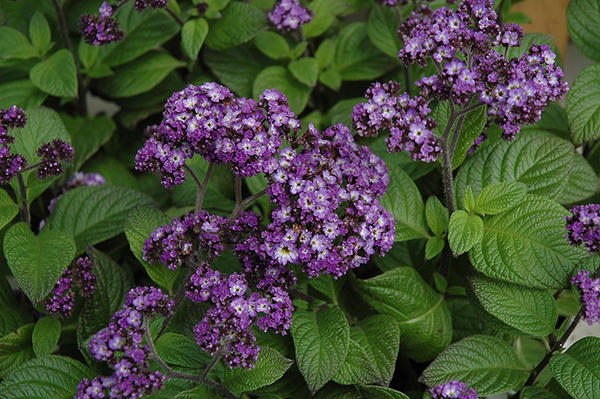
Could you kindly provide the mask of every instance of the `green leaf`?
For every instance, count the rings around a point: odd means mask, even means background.
[[[524,368],[510,346],[496,337],[483,335],[472,335],[450,346],[431,363],[423,373],[425,383],[431,387],[453,380],[459,380],[474,388],[479,396],[489,396],[511,390],[517,390],[526,382],[530,371]]]
[[[467,186],[465,190],[463,201],[463,205],[466,211],[470,213],[474,211],[475,205],[475,199],[471,186]]]
[[[367,28],[368,35],[372,43],[380,50],[384,53],[395,59],[397,58],[399,50],[403,47],[398,35],[399,21],[395,10],[387,6],[379,5],[375,5],[371,10],[368,21]]]
[[[319,68],[318,63],[316,59],[311,57],[305,57],[300,59],[292,61],[288,66],[288,68],[294,77],[299,81],[309,86],[314,87],[317,81],[319,74]]]
[[[101,47],[98,46],[88,45],[82,37],[79,43],[77,55],[82,65],[85,69],[89,69],[95,65],[97,59],[98,59]]]
[[[65,49],[61,49],[46,59],[36,64],[30,71],[30,79],[35,86],[46,93],[59,97],[76,97],[78,88],[76,69],[73,56],[69,50]]]
[[[336,68],[343,80],[371,80],[380,76],[394,66],[395,61],[385,56],[378,49],[372,45],[367,33],[367,24],[360,22],[356,22],[348,25],[341,30],[338,39],[334,62]]]
[[[289,45],[283,36],[275,32],[269,31],[263,31],[254,38],[254,43],[261,52],[271,58],[276,60],[288,57],[290,53],[290,49]]]
[[[543,112],[540,120],[534,125],[524,127],[525,130],[532,128],[535,130],[540,130],[552,133],[560,137],[570,141],[570,136],[568,118],[565,108],[555,102],[550,102]]]
[[[295,348],[297,364],[308,385],[309,389],[314,393],[326,384],[341,368],[348,353],[350,342],[348,323],[342,311],[338,308],[327,308],[316,312],[300,310],[295,311],[291,332]]]
[[[60,337],[61,331],[61,324],[59,320],[51,317],[44,317],[39,319],[35,325],[32,335],[33,349],[37,357],[40,357],[51,354],[55,349]]]
[[[247,43],[225,51],[212,51],[205,48],[202,53],[204,54],[204,61],[210,68],[214,75],[218,77],[221,82],[232,90],[238,95],[244,97],[252,97],[252,91],[256,76],[265,68],[270,65],[270,60],[255,50],[254,46]]]
[[[48,219],[44,230],[49,229],[61,230],[70,234],[74,237],[77,244],[77,253],[81,253],[87,245],[94,245],[118,234],[123,231],[129,212],[136,207],[151,207],[152,199],[137,191],[122,187],[102,185],[98,186],[79,187],[63,194],[57,203],[54,211]]]
[[[36,10],[30,22],[29,31],[29,35],[32,43],[35,48],[40,55],[44,54],[48,51],[50,43],[51,37],[51,32],[48,23],[43,14]]]
[[[211,359],[211,355],[201,349],[193,340],[182,335],[170,332],[165,332],[155,343],[156,349],[160,357],[168,364],[185,367],[198,370],[205,368]]]
[[[75,255],[75,244],[72,237],[64,232],[47,229],[43,231],[37,236],[33,234],[27,224],[21,222],[14,225],[5,233],[3,250],[9,267],[18,284],[33,302],[37,303],[44,299],[54,286]]]
[[[416,185],[408,175],[401,169],[394,165],[389,165],[390,182],[387,191],[381,199],[380,204],[390,212],[396,221],[396,241],[404,241],[419,238],[431,238],[425,225],[424,204],[420,194]]]
[[[69,134],[64,124],[57,113],[49,108],[41,107],[28,110],[26,110],[28,121],[24,128],[14,130],[15,141],[14,144],[14,152],[22,154],[27,158],[29,164],[36,164],[40,159],[36,152],[39,146],[56,138],[69,142],[70,138]]]
[[[13,105],[16,105],[22,108],[32,108],[37,107],[43,103],[47,95],[36,88],[29,79],[24,80],[18,80],[5,83],[0,85],[0,108],[8,108]]]
[[[254,390],[273,383],[281,378],[294,362],[286,358],[276,350],[269,347],[262,347],[256,364],[253,368],[249,370],[242,368],[233,369],[229,368],[225,368],[224,382],[227,387],[235,392],[245,392]]]
[[[483,188],[489,185],[502,182],[518,181],[526,184],[529,192],[551,199],[556,198],[566,184],[575,153],[572,145],[565,140],[527,128],[512,142],[501,140],[482,147],[469,159],[465,162],[457,175],[455,189],[458,204],[463,202],[463,196],[466,186],[470,185],[475,195],[479,194]]]
[[[440,253],[441,253],[445,246],[445,242],[442,238],[436,237],[432,237],[427,240],[425,250],[425,256],[426,260],[431,260]]]
[[[342,13],[348,6],[344,0],[314,0],[308,4],[308,8],[313,11],[314,15],[312,21],[302,26],[302,36],[307,39],[319,36],[327,30],[333,23],[336,19],[336,16]]]
[[[267,27],[267,16],[262,10],[250,4],[241,2],[231,2],[223,12],[221,18],[212,23],[205,43],[214,50],[222,50],[230,48],[246,42],[250,40]]]
[[[319,82],[331,89],[337,92],[340,88],[342,83],[342,78],[340,74],[334,67],[331,67],[326,69],[319,74]]]
[[[425,208],[425,216],[427,223],[431,231],[436,235],[440,237],[447,231],[448,223],[448,210],[440,201],[437,196],[430,196],[427,200]]]
[[[461,210],[456,210],[451,216],[449,224],[448,242],[452,251],[455,255],[460,255],[469,251],[482,240],[483,236],[484,228],[483,220],[478,216]]]
[[[120,266],[111,258],[102,252],[95,249],[90,249],[89,254],[93,262],[93,267],[96,278],[96,288],[92,296],[85,301],[83,308],[79,316],[77,332],[78,340],[80,344],[98,331],[106,327],[114,313],[120,309],[125,300],[126,294],[133,285],[133,279],[131,275],[127,270]],[[87,345],[84,350],[87,354]]]
[[[364,384],[375,383],[377,380],[376,370],[373,364],[373,360],[362,346],[351,338],[347,356],[342,365],[335,375],[332,377],[333,381],[343,385]]]
[[[478,300],[485,310],[505,323],[522,331],[527,334],[539,337],[543,337],[553,333],[558,317],[558,311],[553,296],[546,290],[525,287],[518,285],[482,277],[477,277],[470,280]]]
[[[309,285],[321,293],[325,295],[325,297],[331,299],[335,305],[337,305],[339,296],[343,288],[345,281],[345,275],[341,278],[335,279],[330,275],[324,274],[318,277],[312,278],[309,281]]]
[[[107,143],[116,129],[116,124],[112,119],[106,116],[88,116],[84,118],[75,118],[62,113],[61,117],[67,127],[71,140],[71,144],[74,148],[75,152],[73,163],[76,171],[99,150],[103,145]]]
[[[350,333],[351,339],[357,343],[367,353],[369,360],[373,366],[374,370],[375,382],[386,385],[388,385],[393,377],[399,349],[401,335],[399,326],[393,317],[385,315],[374,315],[363,320],[355,326],[351,327]]]
[[[7,399],[70,399],[74,397],[79,383],[83,378],[93,378],[96,373],[80,362],[72,358],[51,355],[41,358],[33,359],[7,375],[0,385],[0,397]]]
[[[561,288],[566,286],[578,263],[589,257],[584,250],[570,246],[564,237],[564,217],[567,213],[565,209],[553,201],[536,196],[528,195],[523,203],[501,214],[487,217],[484,224],[484,239],[469,252],[471,262],[476,269],[490,277],[538,288]]]
[[[12,332],[16,331],[19,327],[32,322],[32,317],[30,312],[27,312],[22,309],[12,306],[3,306],[2,311],[0,314],[0,338]]]
[[[155,87],[167,77],[167,75],[177,68],[185,65],[185,64],[166,53],[152,51],[125,65],[116,68],[114,76],[108,77],[99,81],[98,88],[107,95],[114,98],[131,97],[148,91]]]
[[[18,213],[19,212],[19,208],[14,202],[5,190],[0,189],[0,229],[4,228],[7,224],[11,222]]]
[[[175,395],[174,399],[222,399],[222,397],[213,391],[205,385],[199,385],[189,390],[183,391]]]
[[[525,184],[518,182],[504,182],[490,185],[485,187],[477,197],[475,207],[475,211],[482,214],[494,215],[495,214],[501,213],[517,205],[524,199],[527,191],[527,188]]]
[[[545,389],[538,386],[528,386],[523,388],[521,392],[520,399],[560,399],[555,395]]]
[[[559,195],[556,200],[562,204],[569,204],[581,202],[593,196],[598,190],[599,181],[598,176],[588,161],[581,154],[575,154],[574,159],[573,166],[569,173],[568,181]]]
[[[117,19],[122,22],[122,27],[125,31],[125,35],[123,40],[106,46],[101,48],[99,57],[103,64],[112,67],[124,64],[137,59],[144,54],[156,48],[174,36],[179,31],[180,27],[174,19],[161,10],[153,11],[148,9],[142,13],[135,11],[131,5],[125,5],[117,14]]]
[[[600,338],[594,337],[587,337],[581,339],[573,344],[566,352],[552,357],[550,361],[550,365],[555,378],[558,382],[572,397],[580,399],[594,399],[600,391]]]
[[[170,270],[164,264],[160,263],[150,264],[143,259],[142,252],[145,240],[150,237],[150,234],[160,226],[168,224],[171,220],[159,210],[151,208],[136,208],[129,214],[125,228],[125,233],[131,250],[138,260],[144,267],[149,276],[153,281],[171,291],[176,278],[178,274],[177,271]]]
[[[578,49],[589,58],[595,61],[600,61],[600,4],[595,0],[571,0],[567,8],[567,26],[570,37]]]
[[[335,54],[336,44],[333,39],[324,39],[321,43],[316,51],[315,56],[320,70],[322,70],[330,65],[333,61]]]
[[[26,37],[22,33],[15,29],[5,26],[0,26],[0,60],[5,59],[28,59],[36,56],[37,52]]]
[[[398,323],[402,334],[401,349],[405,354],[419,362],[429,360],[449,344],[452,336],[451,317],[442,297],[431,288],[412,267],[397,267],[378,276],[365,280],[359,280],[355,281],[358,292],[378,312],[394,317]]]
[[[375,386],[359,385],[358,389],[365,399],[409,399],[409,397],[403,393],[387,387]]]
[[[600,64],[594,64],[585,68],[577,77],[571,87],[567,95],[566,108],[573,141],[577,145],[600,138],[600,105],[593,99],[600,95]]]
[[[452,161],[452,168],[455,169],[461,165],[465,159],[468,151],[479,136],[484,132],[487,119],[486,107],[480,107],[471,111],[466,114],[460,131],[460,135],[457,141],[456,147]]]
[[[187,56],[192,60],[196,60],[199,52],[207,36],[209,28],[208,24],[205,19],[202,18],[189,20],[185,23],[182,29],[182,47]]]
[[[265,89],[276,89],[284,93],[288,97],[290,108],[294,113],[299,114],[304,110],[308,101],[311,92],[311,88],[295,79],[288,70],[281,66],[272,66],[264,69],[256,77],[253,88],[253,95],[256,99]]]
[[[20,327],[15,331],[0,338],[0,377],[5,378],[7,374],[35,356],[32,347],[32,333],[34,328],[33,324],[27,324]],[[0,394],[2,391],[0,388]]]

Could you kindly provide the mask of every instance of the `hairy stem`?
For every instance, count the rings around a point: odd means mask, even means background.
[[[190,174],[198,186],[198,191],[197,195],[195,208],[194,213],[197,214],[201,211],[203,204],[205,194],[209,181],[212,176],[214,168],[214,163],[209,163],[204,179],[202,182],[189,166],[184,165],[185,170]]]
[[[23,178],[22,173],[18,173],[17,178],[19,186],[21,201],[22,201],[21,210],[22,216],[24,221],[31,227],[31,218],[29,210],[29,205],[28,203],[26,187]]]
[[[236,219],[243,207],[244,202],[242,196],[242,181],[240,177],[236,175],[235,180],[235,206],[229,218],[229,223],[232,223]]]
[[[64,14],[57,0],[51,0],[56,14],[63,43],[66,49],[70,51],[73,56],[76,69],[77,82],[78,86],[78,110],[80,114],[84,116],[87,114],[86,95],[83,85],[83,80],[82,80],[80,67],[78,59],[75,55],[69,36],[68,28],[66,22]]]
[[[184,23],[169,7],[165,7],[166,12],[181,26],[185,25],[184,24]]]
[[[453,184],[452,161],[453,154],[450,149],[448,143],[449,138],[452,128],[457,117],[457,113],[452,112],[449,119],[444,132],[441,138],[441,142],[443,149],[443,159],[442,170],[443,186],[445,195],[446,205],[451,216],[455,209],[455,202]],[[458,136],[460,132],[459,132],[454,135]]]
[[[179,306],[185,297],[185,294],[187,282],[190,278],[193,271],[193,269],[189,264],[186,268],[186,275],[183,282],[176,293],[174,299],[173,298],[174,304],[174,311],[164,318],[162,325],[160,330],[156,336],[157,339],[165,332],[168,325],[173,317],[175,313],[175,309]]]
[[[216,355],[201,375],[199,375],[184,373],[171,369],[158,354],[148,328],[149,321],[147,318],[144,322],[144,337],[147,343],[150,357],[158,363],[164,371],[166,377],[170,378],[185,379],[204,384],[217,391],[227,399],[238,399],[237,395],[230,391],[223,385],[211,379],[207,378],[207,376],[210,371],[216,364],[219,359]],[[217,361],[213,361],[216,357]]]
[[[242,210],[249,205],[250,205],[254,202],[259,198],[263,196],[266,192],[266,190],[262,190],[254,194],[249,197],[245,198],[242,202],[241,206]]]

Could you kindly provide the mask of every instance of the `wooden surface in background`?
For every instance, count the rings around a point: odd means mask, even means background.
[[[522,24],[523,28],[526,33],[531,33],[536,32],[548,34],[553,36],[564,61],[568,43],[568,34],[566,22],[566,10],[569,0],[525,0],[514,5],[511,11],[516,12],[523,12],[533,21],[529,24]]]

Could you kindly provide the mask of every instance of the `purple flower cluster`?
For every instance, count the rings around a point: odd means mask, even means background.
[[[280,287],[272,286],[267,290],[260,292],[250,292],[247,280],[244,274],[234,273],[226,277],[211,268],[206,264],[202,264],[191,277],[191,286],[186,295],[194,302],[210,302],[213,306],[206,313],[204,317],[194,328],[194,333],[198,345],[204,350],[213,354],[219,353],[232,368],[238,367],[253,368],[261,348],[256,345],[256,339],[250,328],[254,321],[263,332],[269,328],[285,336],[291,325],[292,321],[293,305],[287,292]]]
[[[150,371],[149,347],[143,343],[146,328],[144,322],[156,314],[167,316],[172,312],[173,302],[160,289],[152,287],[136,287],[128,292],[123,308],[114,314],[108,326],[94,335],[88,346],[91,355],[97,360],[108,362],[116,371],[110,376],[99,376],[90,380],[85,378],[78,384],[76,399],[125,398],[140,398],[162,388],[165,380],[164,375],[158,371]]]
[[[113,15],[116,10],[116,5],[111,6],[105,0],[99,9],[100,15],[95,15],[85,14],[80,16],[79,24],[80,32],[87,43],[94,46],[99,46],[122,40],[124,36],[123,32],[120,28],[118,22],[114,19]]]
[[[12,179],[16,174],[21,172],[27,165],[27,161],[21,154],[12,154],[10,144],[14,143],[14,137],[7,132],[11,129],[24,127],[27,123],[27,119],[24,111],[16,106],[13,106],[8,109],[0,109],[0,167],[2,170],[0,177],[0,184],[4,185],[9,184]]]
[[[197,214],[192,213],[173,220],[168,224],[157,228],[144,243],[143,252],[143,259],[151,263],[161,262],[174,271],[182,264],[185,257],[191,255],[197,251],[204,253],[209,260],[215,259],[224,251],[226,243],[235,243],[243,233],[258,227],[258,217],[250,212],[242,212],[236,220],[231,223],[224,217],[210,214],[204,210]]]
[[[92,261],[88,256],[81,256],[73,261],[67,268],[57,282],[47,298],[44,302],[46,309],[49,313],[58,315],[65,318],[70,316],[74,305],[75,295],[74,287],[77,286],[79,293],[83,296],[88,297],[92,295],[96,287],[96,277],[92,270],[93,266]]]
[[[168,0],[135,0],[134,3],[134,8],[138,11],[144,11],[147,7],[156,8],[163,8],[167,7]]]
[[[293,139],[300,127],[300,122],[290,110],[285,95],[275,90],[266,90],[260,97],[260,103],[244,98],[236,98],[229,89],[213,82],[197,86],[191,85],[182,91],[174,93],[165,106],[164,119],[136,156],[136,169],[151,172],[160,171],[164,188],[169,188],[184,181],[185,177],[184,165],[186,159],[197,153],[210,162],[227,164],[237,176],[248,177],[262,172],[271,173],[276,164],[275,155],[283,139]]]
[[[582,291],[581,301],[585,309],[585,319],[588,324],[600,323],[600,278],[592,279],[590,276],[590,272],[586,270],[581,270],[576,276],[572,278],[571,282],[577,286]]]
[[[273,9],[268,15],[270,20],[280,32],[287,32],[298,29],[303,25],[310,22],[313,17],[313,12],[309,9],[304,7],[300,4],[300,0],[282,0],[277,3]]]
[[[430,389],[432,395],[432,399],[478,399],[478,395],[473,388],[469,387],[464,383],[456,380],[443,384],[441,384],[434,388]]]
[[[388,211],[381,206],[377,199],[385,193],[389,179],[385,163],[367,147],[356,144],[349,128],[339,124],[320,133],[311,124],[303,137],[301,149],[283,148],[275,172],[270,175],[267,193],[276,206],[272,214],[272,221],[261,235],[262,243],[260,248],[273,261],[281,265],[292,264],[302,264],[309,276],[316,276],[325,272],[337,277],[345,274],[347,270],[366,263],[373,254],[387,252],[392,246],[395,235],[395,221]]]
[[[484,132],[478,136],[469,149],[467,150],[467,154],[469,155],[475,152],[487,138],[488,137],[487,132]]]
[[[413,159],[428,162],[435,161],[441,153],[442,149],[436,137],[431,130],[437,126],[436,121],[430,117],[431,110],[428,106],[428,102],[422,96],[416,96],[412,99],[407,93],[399,94],[401,89],[398,83],[392,81],[382,84],[376,81],[366,92],[367,103],[358,103],[352,114],[354,127],[360,136],[374,136],[382,129],[389,129],[390,137],[386,139],[389,152],[408,151]]]
[[[570,209],[572,216],[565,216],[566,222],[566,228],[567,232],[566,237],[570,244],[574,246],[578,246],[583,245],[589,253],[600,253],[600,204],[577,205]]]
[[[51,142],[42,144],[37,151],[37,155],[41,158],[36,173],[39,179],[43,179],[52,176],[59,176],[63,171],[62,162],[73,160],[74,152],[73,147],[67,143],[59,139],[55,139]]]

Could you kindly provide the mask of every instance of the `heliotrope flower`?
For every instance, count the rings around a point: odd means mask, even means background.
[[[588,324],[600,322],[600,278],[596,278],[594,279],[590,277],[590,272],[586,270],[580,270],[576,276],[572,278],[571,282],[579,288],[582,294],[581,301],[585,310],[585,316],[584,318]]]
[[[432,399],[478,399],[478,395],[473,388],[469,387],[464,383],[458,380],[454,380],[447,383],[438,385],[434,388],[430,389],[432,395]]]
[[[144,342],[144,335],[146,330],[144,321],[158,314],[166,316],[172,312],[173,302],[160,289],[153,287],[136,287],[128,292],[122,309],[114,314],[108,326],[95,334],[90,341],[88,347],[91,355],[97,360],[106,362],[116,371],[110,376],[98,376],[91,380],[84,378],[77,387],[76,399],[129,398],[141,398],[163,388],[165,377],[160,371],[151,371],[149,359],[149,348]]]
[[[27,165],[27,161],[21,154],[15,154],[11,152],[11,145],[15,139],[8,131],[15,128],[21,128],[25,126],[27,122],[27,118],[23,110],[14,105],[7,109],[0,109],[0,167],[1,171],[0,178],[0,184],[4,185],[9,184],[12,179],[16,174],[21,172]]]
[[[52,314],[57,314],[62,317],[66,317],[70,316],[74,305],[75,297],[75,288],[83,297],[88,297],[92,295],[96,287],[96,277],[93,272],[92,261],[88,256],[81,256],[73,261],[67,268],[57,282],[44,303],[47,311]]]
[[[577,205],[570,209],[572,216],[565,216],[567,233],[566,237],[570,244],[574,246],[583,246],[589,253],[600,253],[600,204]]]
[[[85,14],[80,16],[79,25],[80,32],[87,43],[94,46],[99,46],[122,40],[124,36],[124,32],[120,29],[120,25],[114,18],[113,14],[116,6],[111,6],[108,2],[104,1],[99,9],[99,15],[95,15]]]
[[[56,139],[50,142],[42,144],[37,151],[37,155],[41,158],[38,166],[36,170],[36,175],[41,179],[53,176],[59,176],[63,171],[63,162],[72,160],[74,155],[74,150],[71,145],[59,139]]]
[[[298,29],[303,25],[311,21],[313,17],[313,12],[309,9],[304,7],[300,4],[300,0],[282,0],[277,3],[273,9],[268,15],[270,20],[280,32],[286,32]]]

